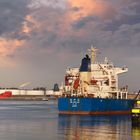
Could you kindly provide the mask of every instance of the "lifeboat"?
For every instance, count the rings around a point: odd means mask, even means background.
[[[79,81],[80,81],[78,77],[74,82],[73,88],[76,89],[77,89],[79,85]]]

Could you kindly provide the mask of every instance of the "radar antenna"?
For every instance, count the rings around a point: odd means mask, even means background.
[[[96,53],[98,49],[96,49],[92,44],[90,49],[88,49],[88,53],[91,57],[91,63],[94,64],[95,63],[96,55],[98,53]]]

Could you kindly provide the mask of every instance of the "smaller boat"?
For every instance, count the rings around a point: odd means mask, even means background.
[[[0,93],[0,99],[4,99],[7,98],[12,97],[12,92],[10,91],[6,91],[2,93]]]
[[[43,97],[42,100],[43,101],[48,101],[48,98],[47,97]]]

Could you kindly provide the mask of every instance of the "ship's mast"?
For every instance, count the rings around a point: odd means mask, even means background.
[[[91,57],[91,64],[94,64],[96,59],[96,53],[97,55],[96,51],[97,53],[97,49],[93,47],[93,44],[89,50],[88,48],[88,52]]]

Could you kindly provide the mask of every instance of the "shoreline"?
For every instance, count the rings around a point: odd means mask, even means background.
[[[11,100],[14,101],[12,100],[19,101],[44,101],[53,100],[57,100],[57,97],[43,96],[11,96],[13,97],[10,97],[6,98],[8,97],[4,98],[0,98],[0,102],[2,100]]]

